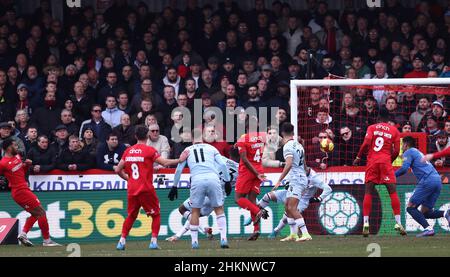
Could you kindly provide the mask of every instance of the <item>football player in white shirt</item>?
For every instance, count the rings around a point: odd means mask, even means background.
[[[305,170],[305,152],[302,145],[294,138],[294,126],[290,123],[285,122],[282,126],[282,135],[284,143],[283,150],[283,155],[286,162],[285,166],[273,190],[278,188],[285,177],[289,183],[289,188],[287,189],[285,209],[288,223],[290,227],[291,232],[289,236],[280,241],[296,241],[300,242],[307,241],[312,239],[308,232],[304,219],[297,208],[304,190],[306,190],[308,182]],[[300,228],[302,232],[302,237],[298,238],[298,229]]]
[[[210,204],[214,209],[221,236],[220,248],[229,248],[227,238],[227,227],[226,218],[223,207],[224,202],[223,192],[219,173],[222,172],[224,182],[230,182],[230,176],[226,164],[216,148],[208,144],[203,143],[201,130],[195,129],[193,132],[194,144],[186,148],[192,156],[178,165],[175,174],[173,187],[171,191],[176,191],[177,186],[181,176],[182,171],[186,164],[188,165],[191,175],[190,201],[192,209],[192,213],[190,221],[190,227],[192,242],[192,249],[199,249],[198,234],[200,211],[204,204],[205,196],[209,198]]]

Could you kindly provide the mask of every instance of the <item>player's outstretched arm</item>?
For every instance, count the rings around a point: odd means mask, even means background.
[[[127,180],[129,179],[129,176],[125,173],[123,169],[124,169],[124,167],[125,163],[123,159],[119,162],[119,163],[115,169],[115,173],[117,173],[122,179]]]
[[[176,165],[183,162],[187,159],[189,155],[189,151],[188,150],[184,150],[178,159],[167,159],[161,156],[154,160],[158,163],[164,166],[165,167]]]
[[[450,147],[443,150],[432,154],[428,154],[426,155],[422,158],[422,162],[430,161],[434,159],[437,159],[443,157],[450,156]]]
[[[282,181],[286,176],[291,169],[292,167],[293,160],[293,156],[291,155],[285,157],[285,162],[286,162],[283,170],[277,182],[273,188],[272,191],[276,190],[280,185]]]

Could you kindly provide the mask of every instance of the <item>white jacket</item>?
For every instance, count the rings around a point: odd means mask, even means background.
[[[295,52],[298,45],[302,43],[302,37],[303,33],[301,29],[299,28],[297,28],[294,33],[294,34],[291,35],[290,31],[288,30],[283,33],[283,36],[286,38],[287,42],[287,53],[293,57],[295,56]]]

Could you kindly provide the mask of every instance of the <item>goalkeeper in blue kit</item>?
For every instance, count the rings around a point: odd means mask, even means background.
[[[403,143],[402,147],[403,153],[403,162],[402,167],[395,172],[395,176],[398,177],[405,174],[410,167],[418,182],[412,196],[409,200],[407,208],[407,212],[424,228],[423,232],[417,235],[417,237],[433,236],[435,234],[433,229],[428,223],[426,219],[435,219],[445,217],[450,225],[450,208],[445,211],[438,210],[434,210],[434,206],[440,194],[442,186],[441,177],[431,163],[427,161],[423,162],[421,161],[424,156],[416,147],[416,143],[414,138],[408,136],[403,138]]]

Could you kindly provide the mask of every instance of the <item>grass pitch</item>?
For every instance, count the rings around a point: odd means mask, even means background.
[[[288,242],[280,242],[279,239],[273,240],[261,238],[256,241],[248,241],[244,239],[229,239],[230,249],[220,249],[218,240],[200,240],[200,249],[194,251],[190,247],[190,240],[183,240],[173,243],[161,240],[159,244],[162,250],[148,250],[149,241],[128,241],[125,252],[115,250],[116,242],[84,244],[80,244],[80,257],[122,257],[131,256],[154,257],[295,257],[299,256],[318,257],[368,257],[372,251],[368,250],[368,244],[373,243],[380,244],[381,257],[396,256],[450,256],[450,235],[438,235],[426,238],[416,238],[412,235],[407,237],[393,236],[373,236],[366,238],[359,236],[314,236],[312,241],[302,243]],[[0,257],[68,257],[73,251],[68,246],[49,248],[37,244],[33,247],[25,247],[17,245],[0,246]]]

